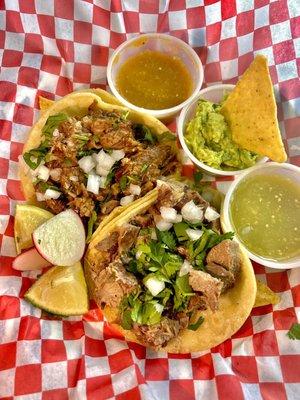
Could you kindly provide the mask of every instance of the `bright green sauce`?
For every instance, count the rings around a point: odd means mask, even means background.
[[[276,175],[259,175],[243,180],[234,192],[230,207],[231,220],[236,233],[239,238],[250,251],[265,258],[277,261],[284,260],[300,255],[300,188],[290,178]]]

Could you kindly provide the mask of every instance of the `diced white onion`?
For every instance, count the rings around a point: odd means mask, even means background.
[[[120,205],[123,206],[130,204],[132,201],[133,203],[134,197],[133,195],[127,195],[129,196],[125,196],[120,199]]]
[[[56,127],[56,129],[54,129],[53,133],[53,137],[58,137],[59,135],[59,131]]]
[[[37,201],[45,201],[45,197],[43,193],[37,192],[36,193],[36,197]]]
[[[204,232],[203,231],[198,229],[193,229],[189,228],[185,230],[187,231],[186,232],[189,238],[193,241],[197,240],[202,236]]]
[[[98,165],[106,170],[110,170],[114,163],[115,163],[115,159],[108,154],[104,152],[103,148],[98,154],[97,157],[97,163]]]
[[[101,166],[102,165],[97,164],[96,171],[97,174],[101,176],[105,177],[109,174],[109,170],[106,169]]]
[[[79,179],[78,176],[77,176],[73,175],[75,176],[70,176],[69,180],[70,178],[70,181],[77,182],[78,182]]]
[[[182,207],[181,212],[183,219],[189,222],[194,223],[201,222],[203,219],[203,213],[204,215],[202,208],[196,205],[193,200],[191,200]]]
[[[48,189],[45,191],[44,198],[47,199],[57,199],[60,197],[61,193],[58,191],[52,189]]]
[[[49,178],[50,174],[50,170],[44,165],[40,165],[38,169],[37,176],[39,179],[46,182]]]
[[[162,219],[157,222],[156,221],[156,226],[158,230],[163,231],[167,231],[174,225],[170,222],[168,222]]]
[[[185,275],[189,273],[193,268],[189,261],[185,260],[182,265],[179,271],[179,275],[180,277]]]
[[[50,171],[50,175],[53,180],[58,181],[60,179],[61,173],[61,169],[59,168],[55,168],[51,170]]]
[[[153,296],[155,296],[161,292],[165,287],[165,283],[162,281],[161,281],[154,277],[150,277],[146,280],[145,280],[144,284],[148,289],[152,295]]]
[[[90,174],[88,175],[87,186],[87,191],[88,191],[97,195],[99,194],[99,190],[101,182],[101,180],[100,176],[94,174]]]
[[[118,161],[124,158],[125,156],[125,152],[122,150],[113,150],[111,154],[111,157],[116,161]]]
[[[183,218],[181,214],[178,214],[176,218],[175,223],[183,222],[182,221]]]
[[[138,260],[141,256],[142,255],[142,251],[140,250],[138,250],[135,255],[136,259]]]
[[[139,196],[141,192],[141,187],[138,185],[132,184],[132,182],[129,186],[129,190],[132,195],[134,195]]]
[[[84,172],[88,174],[95,166],[96,165],[92,157],[93,156],[84,156],[86,157],[82,157],[78,162],[79,166]]]
[[[170,207],[161,207],[160,210],[161,215],[163,219],[164,220],[168,222],[172,222],[172,223],[176,222],[177,215],[177,211],[174,208]]]
[[[154,305],[157,312],[160,314],[163,312],[164,308],[164,307],[163,305],[159,303],[155,303]]]
[[[211,207],[209,205],[206,210],[204,216],[206,220],[211,221],[218,219],[220,216],[220,214],[215,210]]]

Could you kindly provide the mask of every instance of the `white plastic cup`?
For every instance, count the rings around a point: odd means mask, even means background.
[[[136,111],[149,114],[157,118],[162,119],[173,117],[185,106],[191,102],[197,95],[202,86],[203,78],[203,66],[196,52],[187,44],[181,40],[171,35],[156,33],[145,34],[140,35],[121,44],[113,53],[109,61],[107,69],[107,77],[108,83],[112,92],[123,105]],[[151,110],[136,106],[125,99],[118,91],[116,84],[116,79],[120,68],[128,58],[135,56],[137,54],[147,50],[156,51],[161,52],[170,56],[176,56],[181,60],[187,69],[192,79],[192,93],[188,99],[178,105],[171,108],[160,110]]]
[[[267,174],[287,176],[291,179],[300,187],[300,168],[291,164],[285,163],[268,162],[268,163],[255,166],[250,168],[231,183],[225,197],[221,212],[221,219],[222,227],[225,232],[234,231],[234,228],[230,216],[230,207],[232,196],[237,188],[244,180],[254,176]],[[245,246],[239,239],[239,238],[236,234],[235,238],[248,254],[250,259],[264,266],[276,269],[282,269],[282,270],[300,267],[300,256],[283,261],[271,261],[251,252]],[[288,203],[286,207],[290,206]],[[278,229],[280,229],[279,225]]]
[[[230,84],[220,84],[216,85],[210,86],[200,91],[193,101],[185,107],[181,111],[178,122],[178,136],[182,147],[185,153],[192,162],[198,167],[205,172],[210,175],[219,176],[233,176],[238,175],[252,167],[242,169],[229,171],[217,169],[209,166],[197,159],[189,149],[185,141],[184,134],[186,127],[187,123],[194,117],[196,111],[198,100],[201,99],[207,100],[216,103],[220,103],[223,99],[225,95],[233,90],[235,86]],[[267,157],[261,157],[257,159],[256,165],[257,164],[265,163],[268,159]]]

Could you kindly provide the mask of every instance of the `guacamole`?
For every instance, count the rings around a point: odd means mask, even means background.
[[[218,169],[227,170],[243,169],[254,165],[258,156],[257,154],[243,149],[233,142],[231,133],[224,117],[220,112],[221,104],[215,104],[206,100],[200,99],[198,103],[195,116],[187,125],[185,133],[185,141],[188,147],[195,157],[207,165]]]

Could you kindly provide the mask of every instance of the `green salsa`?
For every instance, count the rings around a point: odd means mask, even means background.
[[[234,192],[230,206],[230,217],[236,233],[238,237],[251,252],[267,259],[278,261],[290,259],[300,254],[300,189],[298,185],[289,178],[284,176],[266,174],[251,177],[242,181]]]

